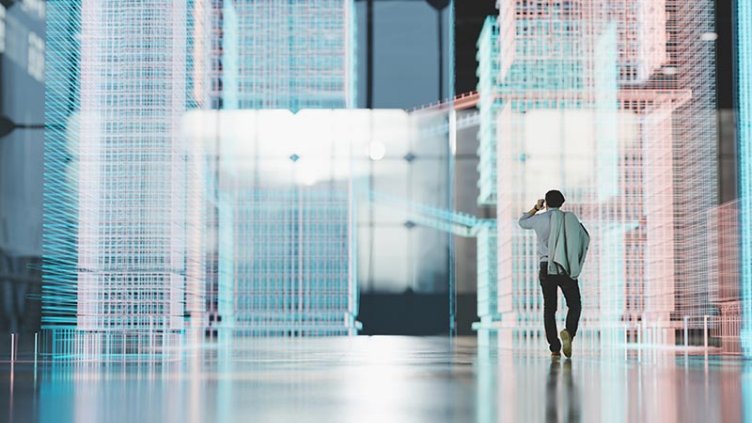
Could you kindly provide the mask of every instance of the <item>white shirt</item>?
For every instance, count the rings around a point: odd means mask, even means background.
[[[518,222],[523,229],[531,229],[536,232],[537,240],[537,252],[540,262],[547,262],[549,253],[548,250],[548,241],[550,233],[550,216],[548,209],[546,212],[534,214],[534,215],[527,212],[523,213]],[[558,208],[550,208],[549,210],[558,210]]]

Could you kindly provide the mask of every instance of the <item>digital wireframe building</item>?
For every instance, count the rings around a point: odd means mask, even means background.
[[[307,0],[302,2],[250,1],[224,2],[223,81],[224,107],[230,109],[286,109],[294,111],[307,108],[326,109],[353,108],[355,104],[355,26],[354,5],[352,0]]]
[[[740,339],[741,331],[741,315],[740,262],[740,254],[739,199],[724,203],[708,212],[708,234],[707,238],[708,260],[708,283],[711,294],[711,302],[718,306],[717,323],[710,325],[711,335],[720,340],[720,349],[726,353],[742,353]]]
[[[192,207],[185,190],[185,153],[180,142],[180,119],[186,108],[186,2],[154,2],[148,7],[139,3],[110,1],[50,2],[48,20],[47,120],[52,129],[47,133],[45,164],[47,176],[45,183],[44,289],[43,293],[44,323],[47,329],[61,325],[84,337],[71,354],[125,353],[140,352],[144,342],[165,342],[184,327],[186,304],[191,275],[185,252],[185,236],[192,222],[186,219],[186,210]],[[107,341],[101,334],[121,332],[116,342]],[[53,331],[53,336],[65,336],[73,332]]]
[[[355,333],[357,308],[356,247],[353,219],[355,207],[350,179],[316,178],[319,152],[329,151],[331,139],[306,135],[306,130],[284,131],[297,121],[289,120],[273,120],[275,127],[260,124],[248,129],[253,136],[234,138],[231,145],[223,144],[217,151],[229,156],[215,164],[216,188],[210,196],[215,198],[217,219],[218,247],[217,320],[222,320],[220,327],[251,335],[331,335]],[[354,63],[354,6],[351,0],[310,0],[296,3],[268,1],[216,2],[213,12],[222,29],[213,44],[212,54],[222,67],[213,74],[214,85],[219,88],[214,95],[223,110],[279,110],[262,116],[289,116],[283,110],[295,112],[304,109],[344,109],[354,107],[355,90]],[[278,162],[279,156],[262,149],[269,144],[299,146]],[[289,175],[279,176],[280,169],[289,169]],[[254,154],[236,154],[243,149]],[[341,156],[341,160],[349,162],[349,156]],[[275,169],[267,163],[278,163]]]
[[[479,64],[477,74],[479,78],[477,107],[479,112],[478,149],[479,162],[478,167],[479,178],[478,182],[479,196],[477,202],[481,205],[497,205],[497,137],[496,116],[499,110],[500,102],[496,95],[497,88],[501,74],[500,69],[500,57],[499,26],[495,17],[488,17],[483,26],[477,44],[477,53],[476,58]],[[498,252],[497,229],[496,226],[478,234],[477,243],[477,312],[483,325],[500,318],[498,306]]]
[[[497,200],[497,183],[496,144],[497,132],[495,116],[501,103],[495,94],[501,76],[500,67],[500,57],[499,26],[495,17],[488,17],[482,28],[477,44],[477,53],[476,58],[479,64],[477,72],[479,82],[478,87],[479,100],[477,106],[481,116],[479,124],[478,138],[479,144],[479,158],[480,162],[478,166],[479,177],[478,186],[480,192],[478,200],[478,204],[495,205]]]
[[[738,120],[737,122],[738,130],[737,137],[738,141],[739,171],[739,201],[741,240],[740,244],[741,296],[741,314],[742,318],[741,333],[741,347],[746,356],[752,355],[752,174],[752,53],[752,3],[748,0],[740,0],[736,3],[736,66]]]
[[[231,335],[276,336],[312,336],[353,334],[357,331],[356,214],[353,153],[366,140],[367,125],[354,125],[365,111],[353,110],[303,110],[295,114],[287,110],[192,111],[186,114],[183,122],[185,144],[196,146],[197,153],[189,162],[189,168],[196,169],[189,185],[203,187],[207,197],[217,195],[218,220],[215,235],[196,238],[197,243],[214,238],[218,251],[218,282],[217,314],[221,317],[220,329]]]
[[[307,0],[298,2],[211,0],[191,0],[190,31],[192,90],[201,108],[218,109],[285,109],[295,111],[307,108],[354,108],[356,90],[355,63],[355,14],[352,0]]]
[[[538,337],[538,323],[542,308],[533,235],[518,228],[517,217],[549,189],[562,189],[567,199],[566,207],[579,215],[593,236],[588,262],[580,281],[584,304],[583,331],[596,330],[602,341],[620,343],[636,340],[648,343],[673,343],[675,330],[685,318],[692,327],[702,327],[704,316],[718,315],[708,286],[706,228],[709,210],[716,206],[716,137],[714,75],[714,44],[703,35],[713,32],[712,3],[707,1],[684,2],[666,0],[630,2],[581,0],[577,1],[499,1],[499,16],[486,22],[479,45],[479,90],[493,88],[493,96],[486,94],[495,122],[480,125],[495,125],[498,228],[498,280],[496,313],[481,314],[481,327],[514,329],[510,332]],[[481,132],[480,156],[491,154],[488,134]],[[482,169],[494,160],[481,157],[481,175],[492,175],[495,169]]]
[[[273,172],[259,179],[258,155],[218,156],[259,147],[258,139],[237,134],[208,146],[187,142],[184,115],[191,109],[278,109],[277,114],[307,108],[350,108],[354,101],[352,1],[311,1],[295,4],[268,1],[84,2],[53,1],[48,4],[47,140],[45,144],[44,327],[52,336],[49,350],[56,356],[135,355],[165,351],[188,329],[202,330],[211,325],[250,335],[316,335],[353,334],[356,330],[357,298],[352,188],[350,182],[313,184],[305,172],[322,143],[312,140],[283,159],[301,170],[293,179],[275,179]],[[276,139],[259,137],[268,143],[302,134],[279,131]]]
[[[60,2],[50,2],[47,9],[48,24],[46,30],[47,55],[46,59],[45,120],[49,126],[45,134],[44,164],[45,168],[44,191],[43,271],[42,308],[42,328],[73,327],[77,324],[77,259],[78,195],[75,177],[75,120],[80,108],[79,66],[80,62],[80,39],[74,36],[81,31],[81,4],[64,5]]]

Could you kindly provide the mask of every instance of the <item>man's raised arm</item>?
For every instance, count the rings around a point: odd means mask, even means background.
[[[519,218],[518,222],[520,226],[524,229],[533,229],[534,225],[534,219],[532,219],[536,214],[539,211],[543,208],[544,203],[544,199],[539,199],[535,205],[529,211],[525,213]]]

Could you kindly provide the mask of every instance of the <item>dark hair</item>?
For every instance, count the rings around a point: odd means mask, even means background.
[[[565,202],[565,198],[561,192],[557,190],[549,190],[545,195],[545,201],[547,206],[551,208],[551,207],[556,208],[560,207]]]

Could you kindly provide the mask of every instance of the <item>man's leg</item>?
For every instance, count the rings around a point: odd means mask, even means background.
[[[568,310],[566,320],[566,327],[567,331],[571,337],[574,337],[576,334],[581,313],[581,299],[578,281],[563,277],[560,283],[561,288],[567,304]]]
[[[557,309],[557,293],[558,287],[554,279],[547,277],[545,268],[542,264],[539,277],[544,299],[544,325],[547,339],[551,352],[559,352],[561,348],[556,325],[555,316]]]

